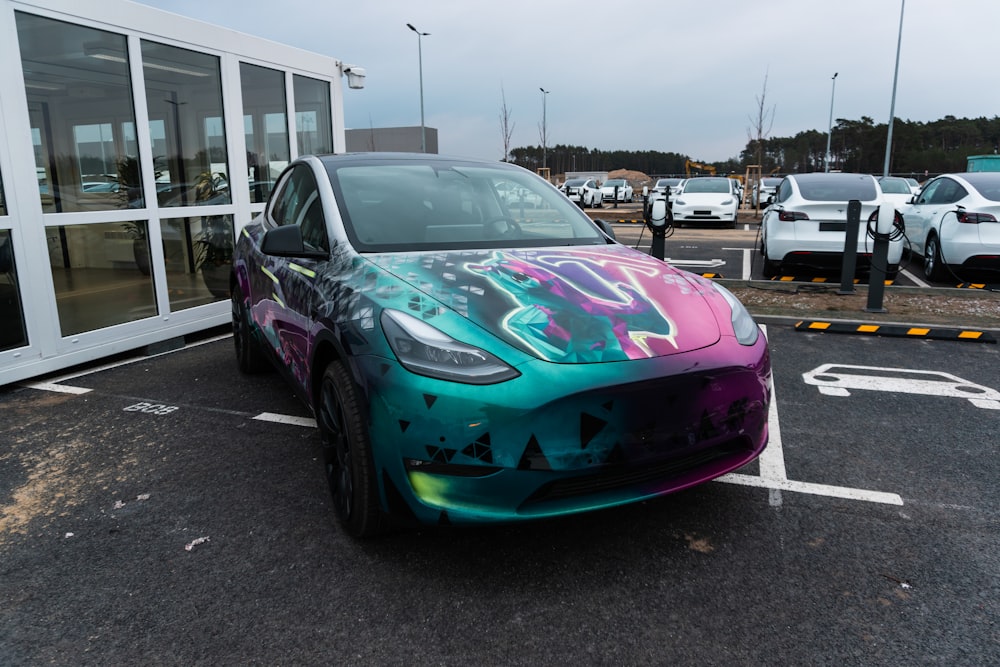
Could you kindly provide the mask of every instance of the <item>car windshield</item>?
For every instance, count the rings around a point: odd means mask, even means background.
[[[695,193],[730,193],[730,188],[729,179],[723,178],[696,178],[687,181],[684,187],[684,194]]]
[[[887,177],[880,180],[879,183],[881,188],[884,193],[895,194],[911,194],[911,190],[909,185],[904,179]]]
[[[768,177],[763,179],[763,186],[770,188],[775,188],[781,183],[782,178],[772,178]]]
[[[604,244],[607,239],[578,206],[538,176],[519,168],[472,165],[457,161],[437,160],[425,162],[387,160],[369,163],[326,163],[350,242],[360,252],[388,252],[417,250],[524,247]]]
[[[795,179],[802,199],[814,201],[849,201],[855,199],[861,201],[872,201],[878,198],[874,178],[869,175],[840,173],[815,173],[798,175]]]
[[[583,185],[586,181],[586,179],[578,178],[568,179],[565,183],[566,186],[571,187],[577,187]]]
[[[621,179],[610,179],[604,183],[604,187],[614,187],[616,186],[621,187],[625,187],[625,181]]]
[[[964,175],[965,179],[987,200],[1000,202],[1000,173],[994,172],[980,172],[976,173],[969,173]]]

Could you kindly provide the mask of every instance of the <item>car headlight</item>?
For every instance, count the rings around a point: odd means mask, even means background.
[[[744,306],[728,289],[716,283],[712,284],[727,301],[731,310],[731,318],[735,336],[740,344],[750,346],[757,342],[760,331],[758,326]]]
[[[521,374],[493,355],[479,348],[459,342],[423,321],[402,311],[387,309],[381,315],[381,323],[389,345],[403,366],[409,371],[429,377],[456,382],[481,385],[498,383],[517,377]]]

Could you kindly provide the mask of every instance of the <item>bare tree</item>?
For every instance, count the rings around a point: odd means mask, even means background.
[[[768,73],[766,70],[761,93],[755,97],[756,106],[755,111],[755,116],[748,116],[751,126],[747,128],[748,140],[753,145],[755,164],[762,166],[764,142],[770,133],[773,125],[775,107],[771,106],[769,110],[766,103]]]
[[[502,104],[500,114],[500,125],[502,134],[503,146],[503,161],[508,161],[510,154],[512,133],[515,125],[511,119],[511,109],[507,106],[503,87],[501,84],[501,90]]]

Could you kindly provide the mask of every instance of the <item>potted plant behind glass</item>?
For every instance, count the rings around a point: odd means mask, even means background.
[[[143,204],[139,163],[137,157],[127,156],[122,156],[117,161],[118,188],[116,192],[118,208],[141,208]],[[147,232],[147,223],[140,221],[122,223],[122,227],[125,233],[133,242],[133,254],[137,267],[143,275],[150,275],[150,256]]]

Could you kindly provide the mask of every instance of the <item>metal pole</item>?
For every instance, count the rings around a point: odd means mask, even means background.
[[[426,136],[424,112],[423,80],[422,77],[422,36],[427,36],[431,33],[422,32],[418,31],[412,24],[407,24],[408,28],[417,34],[418,38],[418,56],[419,78],[420,104],[421,128],[421,152],[426,154]]]
[[[825,158],[826,158],[825,172],[829,172],[830,155],[833,117],[833,112],[835,89],[835,84],[838,74],[836,71],[832,78],[832,85],[830,111],[829,126],[827,145]]]
[[[546,97],[549,92],[540,87],[539,89],[543,94],[543,115],[542,132],[543,154],[543,169],[547,167],[547,144],[546,105]]]
[[[901,7],[899,29],[892,93],[890,112],[888,123],[887,141],[884,162],[883,176],[889,176],[889,171],[890,158],[892,139],[894,115],[894,109],[898,76],[903,22],[903,18],[905,7],[905,0],[901,0]]]

